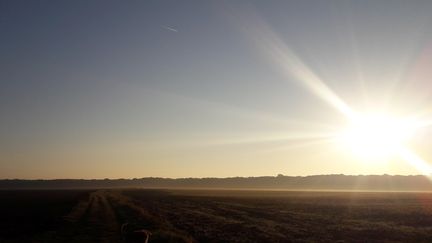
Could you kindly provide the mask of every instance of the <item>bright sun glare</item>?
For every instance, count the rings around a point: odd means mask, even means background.
[[[248,31],[252,39],[262,52],[288,80],[293,80],[297,82],[317,97],[321,99],[343,115],[349,122],[348,126],[336,134],[331,133],[328,140],[331,142],[337,141],[339,148],[345,148],[354,154],[354,156],[363,160],[363,162],[386,162],[393,158],[399,158],[408,163],[424,175],[430,175],[432,181],[432,165],[422,158],[413,150],[409,146],[414,140],[415,134],[419,135],[421,129],[432,125],[431,121],[414,120],[410,118],[397,117],[381,112],[358,113],[336,93],[327,85],[325,81],[304,63],[301,58],[294,53],[279,36],[267,26],[265,22],[258,21],[254,19],[248,19]],[[418,116],[412,116],[416,119],[420,119]]]
[[[381,114],[361,114],[352,119],[348,127],[343,131],[342,136],[343,143],[349,147],[353,151],[355,155],[365,159],[388,159],[393,156],[398,155],[404,150],[406,144],[410,139],[415,131],[415,124],[406,119],[400,119]]]

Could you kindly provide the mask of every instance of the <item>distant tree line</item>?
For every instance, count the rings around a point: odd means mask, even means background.
[[[10,179],[0,180],[0,189],[70,189],[117,188],[197,188],[260,189],[276,189],[299,190],[379,190],[402,191],[432,191],[432,181],[427,177],[419,175],[404,176],[398,175],[325,175],[303,176],[285,176],[280,174],[276,176],[248,177],[212,178],[183,178],[177,179],[149,177],[145,178],[123,179],[67,179],[45,180],[32,180]]]

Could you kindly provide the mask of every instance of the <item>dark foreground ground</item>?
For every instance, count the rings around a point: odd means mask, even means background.
[[[144,233],[135,231],[144,229],[151,232],[150,242],[385,242],[432,242],[432,193],[376,193],[354,192],[288,192],[266,191],[208,191],[164,190],[111,190],[79,191],[73,190],[47,191],[0,191],[0,242],[144,242]]]

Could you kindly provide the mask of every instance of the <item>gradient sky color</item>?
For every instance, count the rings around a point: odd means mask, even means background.
[[[367,163],[349,153],[343,146],[327,142],[323,137],[338,132],[346,124],[346,118],[308,86],[298,82],[298,70],[309,70],[351,108],[361,111],[384,111],[401,116],[415,116],[432,120],[432,1],[311,1],[97,1],[0,1],[0,178],[127,178],[152,176],[173,177],[219,177],[232,176],[336,174],[418,174],[416,170],[404,161],[396,159],[383,163]],[[430,129],[424,128],[412,143],[412,148],[426,160],[432,161]],[[286,51],[299,62],[289,63],[289,70],[282,70],[273,61],[280,51]]]

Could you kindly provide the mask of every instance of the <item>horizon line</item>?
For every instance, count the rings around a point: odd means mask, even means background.
[[[300,175],[286,175],[282,174],[272,175],[248,176],[239,176],[217,177],[172,177],[150,176],[145,177],[119,178],[61,178],[4,178],[0,178],[0,180],[16,180],[39,181],[62,180],[128,180],[151,179],[170,179],[174,180],[189,179],[222,179],[245,178],[252,178],[273,177],[275,178],[280,177],[300,177],[307,178],[305,177],[324,176],[382,176],[400,176],[407,177],[422,176],[427,177],[427,175],[421,174],[405,174],[407,175],[399,174],[386,174],[388,173],[380,174],[344,174],[340,173],[338,174],[322,174]]]

